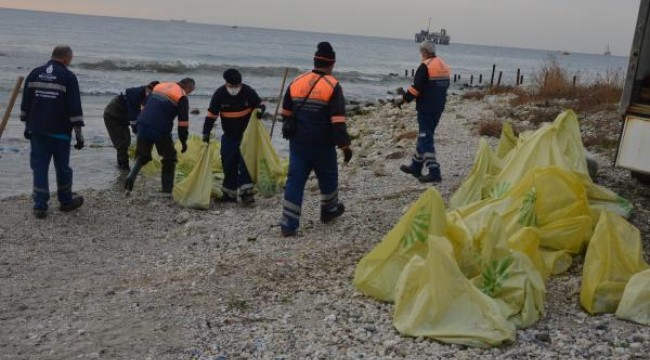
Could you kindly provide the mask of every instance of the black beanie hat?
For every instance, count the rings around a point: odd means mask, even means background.
[[[232,69],[227,69],[223,74],[223,76],[224,80],[230,84],[235,85],[239,85],[242,81],[242,77],[239,71],[231,68]]]
[[[151,90],[157,85],[161,82],[158,81],[153,81],[149,83],[146,87]]]
[[[314,55],[314,67],[327,67],[335,63],[336,56],[334,50],[329,42],[320,42],[317,46],[317,50]]]

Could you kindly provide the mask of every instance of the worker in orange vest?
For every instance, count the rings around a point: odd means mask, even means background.
[[[405,102],[416,100],[416,106],[419,131],[415,152],[410,165],[401,165],[400,170],[417,178],[420,182],[433,183],[442,181],[440,166],[436,158],[434,143],[434,134],[445,106],[447,93],[450,82],[450,69],[441,58],[436,55],[434,42],[425,41],[420,44],[420,51],[422,58],[422,62],[416,71],[413,84],[408,89],[402,97],[396,100],[395,105],[400,106]],[[424,167],[429,171],[426,175],[421,174]]]
[[[185,78],[177,83],[171,82],[160,83],[154,87],[151,93],[147,98],[143,109],[137,120],[138,132],[136,151],[136,162],[126,178],[125,185],[127,192],[132,191],[135,180],[141,168],[152,160],[151,153],[154,144],[161,157],[162,170],[161,174],[162,192],[171,193],[173,188],[177,156],[171,134],[174,120],[178,116],[178,135],[182,148],[180,152],[184,153],[187,149],[187,145],[189,121],[189,104],[187,96],[195,89],[195,81],[191,78]]]
[[[296,234],[300,219],[304,188],[309,175],[313,169],[317,177],[321,195],[321,207],[320,218],[322,222],[327,223],[342,215],[345,209],[338,197],[338,173],[336,147],[340,148],[344,155],[344,162],[349,162],[352,156],[351,141],[346,127],[345,102],[342,90],[338,80],[331,75],[335,62],[335,53],[330,43],[321,41],[314,56],[314,69],[295,78],[289,86],[285,94],[282,106],[283,125],[282,130],[283,136],[289,140],[289,167],[285,190],[281,226],[282,236],[292,236]]]

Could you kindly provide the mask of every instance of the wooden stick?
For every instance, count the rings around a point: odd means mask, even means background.
[[[270,138],[272,138],[274,127],[279,109],[282,105],[282,96],[283,96],[286,79],[289,71],[289,68],[285,68],[285,71],[280,91],[277,104],[272,121],[272,125],[270,133]]]
[[[2,135],[10,117],[11,112],[15,103],[15,101],[20,90],[24,77],[20,76],[16,79],[16,83],[13,90],[7,107],[5,111],[1,122],[0,123],[0,139]]]

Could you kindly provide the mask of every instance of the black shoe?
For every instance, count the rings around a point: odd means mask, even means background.
[[[296,230],[287,229],[283,227],[282,226],[281,231],[283,237],[288,237],[295,236],[297,232]]]
[[[438,174],[432,174],[430,173],[426,175],[422,175],[418,177],[418,180],[423,183],[437,183],[442,181],[442,179],[440,175]]]
[[[406,165],[401,165],[400,168],[401,171],[405,173],[413,176],[417,178],[421,175],[416,173],[415,173],[410,166]]]
[[[342,203],[338,203],[336,206],[335,210],[331,211],[322,211],[321,209],[321,220],[323,223],[327,223],[342,215],[344,213],[345,209],[344,205]]]
[[[255,202],[255,199],[253,194],[244,194],[240,196],[242,203],[246,205],[249,205]]]
[[[130,192],[133,190],[134,184],[134,178],[128,177],[125,180],[124,188],[128,191],[126,192]]]
[[[236,203],[237,201],[236,197],[228,196],[230,195],[223,194],[220,200],[220,202],[232,203]]]
[[[117,166],[119,170],[124,171],[130,171],[130,168],[128,160],[126,161],[118,161],[118,165]]]
[[[47,215],[47,210],[43,209],[33,209],[34,216],[38,219],[44,219]]]
[[[68,212],[78,208],[84,203],[84,198],[81,196],[75,196],[70,203],[64,204],[60,204],[59,210],[63,212]]]

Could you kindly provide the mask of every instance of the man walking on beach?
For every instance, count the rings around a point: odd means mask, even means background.
[[[450,70],[440,57],[436,56],[434,43],[430,41],[425,41],[420,44],[420,52],[422,56],[422,62],[415,73],[413,85],[410,86],[401,99],[396,102],[397,107],[416,98],[416,106],[419,131],[415,152],[410,165],[401,165],[400,170],[417,178],[420,182],[431,183],[442,181],[440,166],[436,159],[434,143],[434,133],[445,106],[447,92],[450,82]],[[426,175],[422,175],[423,166],[429,171]]]
[[[106,107],[103,114],[105,125],[113,145],[117,152],[117,163],[119,170],[130,171],[128,157],[128,149],[131,143],[131,135],[129,129],[129,124],[134,134],[137,133],[137,119],[144,104],[145,99],[159,82],[155,80],[147,85],[129,88],[112,99]]]
[[[85,147],[81,127],[84,126],[79,86],[76,75],[68,69],[73,57],[72,49],[66,45],[59,45],[54,48],[49,62],[31,71],[25,82],[23,93],[20,118],[26,125],[24,136],[31,142],[30,163],[33,173],[33,185],[34,215],[40,219],[47,217],[48,203],[50,196],[48,180],[49,165],[53,157],[56,171],[57,193],[61,211],[66,212],[81,207],[84,197],[73,195],[72,190],[73,172],[69,165],[71,135],[74,128],[76,140],[75,148],[79,150]]]
[[[191,78],[185,78],[177,83],[167,82],[156,85],[146,100],[145,105],[137,121],[138,131],[136,150],[136,162],[126,178],[125,185],[127,192],[132,191],[136,177],[143,166],[151,160],[151,152],[154,145],[161,156],[162,169],[161,176],[162,192],[171,193],[173,189],[177,156],[171,134],[174,120],[178,116],[178,136],[181,143],[183,154],[187,149],[187,145],[189,121],[189,104],[187,96],[195,89],[195,81]]]
[[[347,131],[345,120],[345,102],[341,86],[331,74],[335,63],[335,53],[329,42],[320,42],[313,58],[314,69],[295,78],[289,86],[284,96],[282,112],[283,122],[282,132],[284,137],[289,140],[289,166],[284,198],[281,231],[283,236],[292,236],[296,234],[300,219],[304,188],[309,175],[313,169],[317,177],[321,195],[321,221],[326,223],[342,215],[345,209],[343,204],[338,199],[338,175],[336,145],[343,151],[345,163],[349,162],[352,156],[350,136]]]
[[[261,103],[261,99],[253,88],[246,84],[242,84],[242,75],[235,69],[228,69],[222,74],[226,83],[217,89],[213,94],[203,128],[203,140],[209,143],[210,133],[216,120],[220,115],[223,133],[221,140],[221,157],[224,174],[222,189],[223,194],[222,201],[227,202],[237,202],[237,191],[243,204],[250,204],[254,202],[253,186],[252,181],[240,151],[240,146],[243,135],[248,125],[250,117],[253,111],[259,112],[260,119],[266,107]]]

